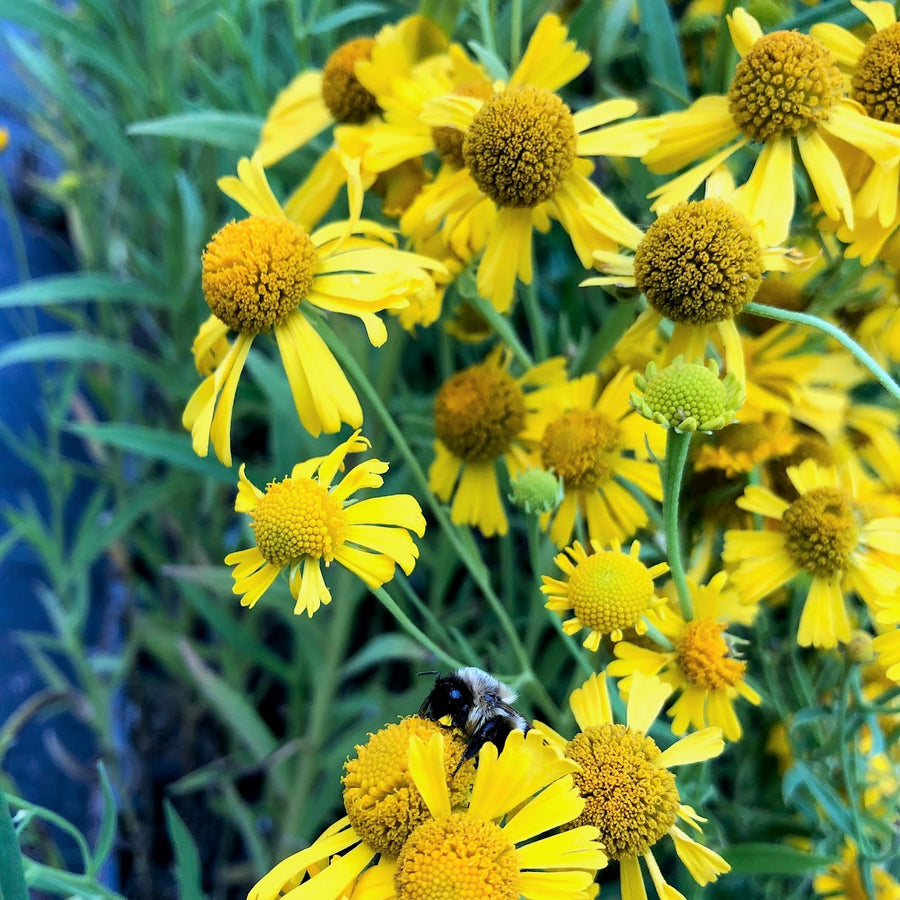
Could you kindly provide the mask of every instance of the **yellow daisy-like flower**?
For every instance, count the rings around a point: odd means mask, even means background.
[[[891,124],[868,117],[844,94],[842,74],[832,53],[817,38],[794,31],[777,31],[764,35],[758,21],[739,7],[727,19],[733,43],[741,57],[727,95],[710,95],[699,98],[685,111],[662,115],[663,131],[657,146],[642,157],[653,172],[670,173],[691,166],[680,176],[653,192],[655,210],[665,210],[689,197],[715,168],[744,147],[758,154],[751,176],[740,189],[748,218],[759,229],[766,246],[778,245],[788,237],[795,204],[793,157],[794,143],[821,205],[829,218],[853,222],[853,197],[839,161],[825,136],[835,137],[859,149],[878,163],[894,165],[900,157],[900,130]]]
[[[813,880],[813,889],[818,896],[832,900],[896,900],[900,895],[900,882],[893,878],[882,866],[874,865],[872,869],[872,877],[875,894],[871,896],[864,887],[859,868],[857,847],[849,838],[845,838],[844,847],[841,854],[841,861],[832,865],[823,873],[815,876]]]
[[[562,384],[565,380],[565,361],[561,356],[537,365],[516,380],[508,371],[509,359],[498,345],[485,361],[459,372],[442,385],[435,398],[434,411],[436,457],[429,470],[429,484],[439,499],[447,503],[452,497],[451,518],[454,523],[475,526],[486,536],[506,533],[508,524],[500,494],[496,468],[497,461],[502,458],[510,475],[516,475],[528,466],[528,455],[521,441],[528,419],[535,409],[535,399],[547,385]]]
[[[578,541],[554,558],[554,562],[567,575],[565,580],[543,575],[541,592],[550,596],[545,608],[558,612],[572,611],[572,617],[562,623],[563,632],[572,636],[583,628],[590,630],[582,645],[592,651],[598,650],[603,635],[609,634],[612,641],[622,641],[624,629],[633,629],[638,634],[644,634],[648,627],[644,617],[650,610],[666,602],[655,594],[653,579],[668,571],[667,563],[660,563],[648,568],[639,559],[640,543],[634,540],[628,553],[622,552],[620,542],[614,539],[608,551],[597,541],[590,541],[594,552],[589,555]]]
[[[343,799],[347,815],[333,824],[310,846],[279,863],[250,890],[247,900],[276,900],[283,897],[293,900],[335,900],[346,897],[352,888],[354,900],[373,900],[378,896],[393,897],[391,877],[398,853],[414,830],[432,818],[429,802],[417,786],[411,771],[410,744],[412,740],[427,741],[432,739],[441,744],[443,771],[430,773],[433,782],[442,780],[449,807],[454,811],[462,809],[469,799],[475,775],[475,760],[469,760],[455,771],[466,748],[465,740],[455,731],[418,716],[411,716],[389,725],[370,736],[366,744],[356,746],[356,755],[345,762]],[[379,864],[366,869],[377,856],[381,859]],[[388,893],[383,895],[377,892],[386,888]]]
[[[606,668],[607,674],[620,679],[618,686],[623,695],[627,695],[635,672],[658,676],[680,694],[666,713],[673,719],[672,730],[677,735],[684,734],[690,726],[699,730],[711,725],[720,728],[729,741],[739,740],[743,732],[733,706],[739,697],[755,705],[760,703],[760,695],[744,681],[746,663],[736,656],[726,631],[721,599],[727,580],[726,572],[718,572],[704,587],[688,581],[695,617],[686,623],[676,606],[667,609],[664,617],[651,614],[651,622],[672,642],[673,650],[653,649],[622,641],[615,646],[616,660]]]
[[[697,884],[704,886],[730,870],[728,863],[719,855],[695,841],[675,823],[680,819],[699,831],[700,819],[692,808],[681,803],[673,767],[714,758],[725,748],[719,728],[706,728],[686,736],[662,752],[648,732],[672,688],[654,677],[635,671],[627,703],[626,725],[615,723],[604,675],[595,674],[570,696],[570,706],[580,730],[570,741],[540,723],[535,726],[566,756],[581,767],[572,777],[586,804],[573,825],[596,825],[608,858],[619,862],[621,900],[645,900],[646,896],[640,864],[643,859],[660,900],[673,900],[681,895],[667,884],[652,850],[666,834],[673,839],[676,852]]]
[[[408,74],[419,60],[446,51],[448,41],[442,31],[427,18],[415,14],[394,25],[385,25],[374,38],[357,38],[341,45],[332,53],[322,69],[309,69],[297,75],[279,94],[267,115],[261,134],[259,149],[263,165],[267,167],[303,146],[330,125],[337,123],[360,124],[380,113],[378,95],[386,93],[393,80]]]
[[[274,197],[258,155],[238,163],[238,177],[221,178],[219,188],[246,209],[250,217],[224,226],[212,239],[203,254],[202,281],[204,296],[213,315],[200,328],[192,350],[201,371],[212,370],[189,399],[183,415],[183,425],[192,432],[194,452],[206,457],[210,441],[223,464],[231,465],[230,433],[234,395],[250,349],[257,335],[273,331],[302,425],[313,435],[338,432],[343,422],[358,428],[362,423],[362,409],[344,373],[309,318],[309,308],[357,316],[364,324],[371,344],[381,346],[388,336],[378,311],[404,307],[428,279],[423,268],[442,267],[431,259],[399,251],[392,245],[393,235],[381,226],[358,218],[363,197],[357,173],[349,185],[351,220],[333,223],[313,230],[302,203],[293,203],[289,215]],[[238,335],[225,353],[223,341],[230,330]]]
[[[790,503],[768,489],[751,484],[737,502],[738,507],[772,520],[772,527],[762,531],[736,530],[726,531],[723,558],[732,568],[732,582],[745,603],[755,603],[801,574],[810,579],[797,634],[798,645],[829,648],[850,638],[850,625],[844,597],[854,591],[871,606],[890,591],[900,589],[900,517],[884,517],[866,520],[850,484],[833,468],[821,468],[811,458],[786,472],[799,496]]]
[[[783,457],[793,452],[800,442],[800,437],[790,427],[790,421],[786,416],[770,415],[760,422],[733,423],[713,435],[711,441],[700,447],[694,459],[694,471],[698,473],[712,469],[720,470],[728,480],[746,474],[771,459]]]
[[[412,572],[419,552],[408,531],[423,536],[426,524],[417,500],[410,495],[388,495],[348,503],[358,490],[381,487],[388,464],[374,458],[358,464],[332,485],[338,470],[343,470],[345,455],[367,449],[371,443],[357,432],[327,455],[298,463],[286,479],[269,483],[263,493],[246,478],[242,465],[235,510],[249,515],[257,546],[229,554],[224,563],[235,566],[233,592],[241,596],[241,605],[252,607],[286,567],[288,571],[291,594],[296,599],[295,615],[305,611],[311,617],[322,603],[329,603],[332,597],[324,581],[320,563],[330,566],[334,560],[361,578],[372,589],[379,587],[392,578],[397,564],[408,574]]]
[[[569,544],[578,514],[584,515],[589,538],[605,546],[615,540],[626,541],[649,522],[647,512],[636,497],[622,482],[632,485],[654,500],[662,500],[662,491],[657,464],[648,457],[651,452],[659,459],[664,455],[665,433],[661,427],[642,418],[628,405],[633,373],[623,367],[602,389],[596,375],[586,375],[546,392],[541,406],[529,422],[523,437],[529,445],[535,447],[541,467],[554,472],[563,482],[564,498],[555,512],[541,516],[541,527],[549,530],[551,540],[560,548]]]
[[[531,229],[548,230],[551,218],[562,223],[583,266],[590,267],[595,248],[613,249],[632,240],[638,231],[590,179],[592,156],[640,156],[654,146],[659,125],[651,120],[628,122],[604,128],[609,123],[634,114],[638,104],[628,99],[609,100],[573,113],[555,92],[588,66],[589,56],[575,48],[558,16],[548,14],[539,21],[521,60],[506,85],[487,99],[450,94],[427,103],[421,120],[431,127],[457,129],[465,134],[462,143],[462,168],[428,191],[432,220],[462,215],[488,198],[497,210],[477,271],[477,290],[502,312],[512,303],[516,275],[525,283],[531,282]]]

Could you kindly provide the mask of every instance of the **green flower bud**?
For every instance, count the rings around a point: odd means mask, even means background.
[[[538,468],[533,468],[520,473],[518,477],[513,480],[511,486],[512,490],[509,496],[510,501],[530,515],[536,515],[552,511],[558,506],[564,495],[562,482],[553,472]]]

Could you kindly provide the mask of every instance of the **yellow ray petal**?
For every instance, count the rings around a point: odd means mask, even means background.
[[[566,84],[579,75],[589,65],[590,57],[585,52],[576,50],[576,42],[568,40],[568,31],[557,15],[546,14],[540,20],[534,30],[521,60],[510,78],[509,86],[531,85],[554,91]]]
[[[849,187],[838,159],[819,132],[813,129],[797,133],[798,148],[805,168],[825,212],[830,219],[837,220],[843,217],[849,228],[853,228],[853,205]]]
[[[257,153],[250,159],[244,157],[239,160],[237,167],[237,177],[227,176],[219,179],[217,183],[221,191],[238,203],[251,215],[284,219],[285,214],[269,185],[262,163],[261,155]]]
[[[408,752],[409,773],[433,817],[448,816],[451,812],[451,802],[448,789],[444,760],[444,740],[442,734],[437,733],[431,735],[427,743],[417,735],[411,736]]]
[[[657,676],[647,676],[637,670],[632,676],[632,681],[627,704],[627,727],[646,734],[666,700],[672,692],[672,686],[663,683]]]
[[[479,294],[492,302],[498,312],[506,312],[512,304],[516,274],[527,283],[531,281],[531,247],[532,209],[503,208],[499,212],[480,263],[477,274],[477,287]]]
[[[698,762],[715,757],[723,751],[722,729],[717,727],[709,727],[692,733],[677,741],[661,753],[654,763],[657,767],[668,768]]]
[[[877,32],[887,29],[897,21],[893,4],[884,0],[873,0],[869,2],[865,0],[851,0],[852,5],[865,15],[875,27]]]
[[[622,900],[648,900],[640,868],[638,857],[631,856],[620,859],[620,883]]]
[[[823,22],[812,26],[809,32],[811,36],[826,46],[834,56],[837,61],[851,69],[855,67],[865,47],[865,43],[844,28],[832,23]]]
[[[764,36],[758,21],[744,9],[739,7],[735,9],[732,15],[726,17],[730,33],[735,47],[740,56],[744,57],[760,37]]]
[[[587,679],[581,687],[574,690],[570,696],[569,701],[572,712],[581,731],[584,731],[590,727],[613,723],[613,718],[606,680],[603,674],[596,673]]]
[[[747,216],[763,247],[781,245],[788,237],[795,204],[795,194],[791,138],[780,137],[766,144],[757,159],[748,182],[735,191],[734,204]]]

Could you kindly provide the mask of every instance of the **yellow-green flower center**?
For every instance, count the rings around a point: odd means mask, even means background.
[[[395,858],[416,828],[432,818],[428,808],[409,774],[408,753],[410,738],[416,735],[427,741],[435,733],[441,734],[444,741],[445,768],[452,806],[456,807],[465,802],[474,779],[475,765],[473,760],[468,760],[451,780],[453,771],[465,750],[465,742],[453,732],[435,723],[416,716],[412,716],[390,725],[371,735],[367,743],[356,747],[356,757],[345,761],[343,800],[351,824],[360,838],[381,853]]]
[[[253,335],[258,334],[282,323],[297,307],[310,291],[318,263],[317,251],[306,231],[299,226],[286,220],[252,216],[243,220],[229,223],[217,232],[207,246],[202,256],[202,287],[207,304],[214,315],[236,332]]]
[[[729,406],[728,388],[708,366],[691,363],[674,363],[652,374],[645,382],[641,406],[652,413],[652,418],[671,427],[687,430],[717,430],[734,416]]]
[[[540,448],[543,467],[554,470],[563,479],[565,490],[593,491],[611,477],[615,458],[620,449],[622,437],[619,425],[602,413],[595,411],[574,410],[566,413],[548,425],[541,439]]]
[[[729,111],[735,124],[746,137],[759,142],[773,140],[785,134],[791,136],[826,119],[831,108],[842,95],[842,76],[830,51],[813,37],[794,31],[776,31],[758,39],[737,66],[728,95]]]
[[[653,582],[645,566],[635,557],[617,551],[602,551],[593,554],[577,564],[568,581],[568,593],[574,614],[584,626],[595,630],[603,634],[633,626],[647,610],[654,595]]]
[[[817,487],[798,497],[782,515],[782,527],[787,552],[796,565],[815,577],[830,578],[844,570],[857,543],[859,531],[856,514],[851,498],[845,491],[831,487]]]
[[[323,68],[321,93],[323,100],[334,118],[338,122],[354,124],[360,124],[379,111],[377,100],[359,81],[355,72],[356,62],[370,60],[375,41],[371,38],[358,38],[341,45],[331,55]]]
[[[567,827],[593,825],[600,830],[599,840],[610,858],[620,860],[645,854],[675,823],[680,799],[672,772],[654,763],[660,755],[659,748],[650,737],[619,724],[604,724],[591,727],[580,733],[566,745],[565,755],[581,765],[581,769],[572,776],[585,803],[584,812]]]
[[[679,204],[659,217],[650,227],[636,250],[634,272],[637,285],[657,312],[677,323],[696,326],[731,320],[754,296],[762,281],[763,261],[761,248],[746,218],[729,204],[717,198],[708,198],[701,201]]]
[[[436,126],[431,129],[432,137],[436,151],[443,162],[455,169],[462,169],[465,165],[463,147],[465,132],[453,126]],[[488,100],[493,94],[492,85],[488,82],[473,81],[461,84],[452,91],[453,95]]]
[[[896,23],[870,36],[852,74],[852,98],[862,105],[870,117],[896,124],[900,123],[900,24]]]
[[[412,833],[399,854],[394,881],[398,900],[518,900],[520,893],[519,885],[521,873],[516,849],[496,823],[462,814],[453,814],[422,824]]]
[[[489,363],[473,366],[456,374],[441,386],[435,398],[435,430],[438,437],[452,454],[465,462],[485,462],[493,459],[507,451],[511,442],[524,429],[526,409],[523,391],[505,370]]]
[[[488,99],[477,113],[466,133],[463,145],[463,155],[466,166],[481,191],[502,207],[526,208],[533,207],[553,197],[572,168],[575,159],[576,133],[571,112],[562,100],[546,89],[528,86],[506,89]]]
[[[304,557],[323,559],[328,564],[343,544],[348,528],[341,504],[330,496],[323,486],[309,478],[287,479],[269,484],[263,497],[259,499],[253,512],[251,526],[254,530],[257,546],[264,558],[273,565],[282,566]]]
[[[715,691],[734,686],[740,682],[746,669],[746,663],[730,656],[730,649],[723,635],[726,626],[709,619],[698,619],[687,623],[684,633],[677,643],[677,660],[686,678],[693,684],[705,690]]]

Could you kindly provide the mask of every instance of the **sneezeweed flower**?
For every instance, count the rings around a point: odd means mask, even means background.
[[[661,562],[649,568],[639,560],[640,542],[634,541],[627,553],[622,551],[619,540],[613,540],[608,551],[597,541],[591,541],[592,553],[588,554],[578,540],[553,559],[566,576],[565,580],[543,575],[541,592],[550,596],[545,608],[558,612],[572,611],[572,617],[561,624],[565,634],[574,635],[583,628],[590,630],[582,645],[592,651],[597,651],[605,634],[614,642],[622,640],[624,630],[631,629],[639,635],[647,633],[646,615],[650,610],[665,604],[665,600],[655,594],[653,580],[668,571],[668,565]]]
[[[614,722],[605,677],[597,673],[571,694],[570,705],[580,731],[569,741],[540,723],[536,725],[563,754],[581,767],[572,777],[586,805],[573,825],[596,825],[608,858],[619,862],[621,900],[646,900],[640,863],[643,859],[660,900],[673,900],[681,895],[665,881],[653,851],[667,834],[673,839],[676,852],[698,885],[706,885],[731,869],[722,857],[695,841],[675,823],[680,819],[699,831],[699,818],[692,808],[681,803],[673,767],[710,759],[722,752],[724,745],[719,728],[707,728],[691,734],[662,751],[648,733],[671,689],[656,677],[637,672],[633,675],[625,725]]]
[[[429,470],[429,484],[439,499],[447,503],[452,497],[451,516],[453,523],[475,526],[486,536],[506,533],[508,525],[500,494],[496,465],[502,459],[510,475],[516,475],[527,467],[529,459],[522,438],[529,415],[533,412],[535,399],[546,386],[565,382],[565,360],[560,356],[533,367],[518,379],[508,372],[509,359],[498,345],[483,362],[457,373],[442,385],[435,398],[434,413],[436,440],[434,446],[436,457]]]
[[[605,546],[613,540],[626,541],[649,522],[646,510],[626,485],[632,485],[654,500],[662,500],[662,489],[657,465],[648,458],[650,451],[658,457],[663,456],[665,433],[659,426],[645,421],[628,406],[631,372],[623,367],[602,389],[597,375],[586,375],[543,392],[541,405],[530,421],[523,437],[539,456],[543,468],[552,469],[563,481],[564,497],[555,513],[546,513],[541,518],[541,528],[548,529],[551,539],[560,549],[570,542],[578,514],[585,516],[589,538]]]
[[[343,798],[347,815],[333,824],[309,847],[280,862],[251,889],[247,900],[275,900],[289,891],[295,900],[335,900],[344,896],[360,874],[378,856],[380,861],[373,869],[378,871],[362,878],[367,880],[383,875],[386,864],[395,868],[397,855],[411,833],[432,817],[428,801],[419,790],[411,773],[409,752],[410,742],[414,737],[426,741],[433,738],[441,744],[443,773],[431,772],[432,783],[442,779],[450,810],[460,810],[468,801],[475,775],[475,762],[470,760],[454,771],[466,748],[465,740],[454,731],[417,716],[411,716],[389,725],[371,735],[366,744],[356,746],[356,755],[345,762]],[[375,899],[362,890],[358,896]]]
[[[452,93],[426,104],[422,121],[435,128],[456,128],[463,132],[462,157],[465,166],[443,184],[443,197],[431,192],[431,202],[441,215],[460,214],[488,198],[498,211],[477,270],[478,294],[490,300],[501,313],[512,303],[516,276],[525,283],[531,282],[531,229],[546,231],[552,218],[562,223],[583,266],[590,267],[592,250],[626,244],[637,230],[588,178],[593,168],[590,156],[639,156],[656,144],[657,123],[651,120],[623,123],[605,128],[608,123],[630,116],[637,110],[637,104],[627,99],[608,100],[573,113],[555,92],[587,68],[589,57],[577,49],[557,16],[548,14],[539,21],[521,60],[505,86],[486,99]]]
[[[880,163],[894,165],[900,157],[900,132],[892,125],[869,117],[844,95],[842,75],[831,52],[817,38],[794,31],[776,31],[764,35],[757,20],[740,7],[727,20],[733,43],[741,56],[727,95],[703,95],[686,110],[661,116],[664,129],[657,146],[642,157],[651,171],[665,174],[692,167],[650,195],[658,197],[653,209],[665,210],[689,197],[715,168],[744,147],[759,153],[748,181],[740,188],[749,221],[758,227],[766,245],[776,245],[787,239],[795,204],[793,149],[795,142],[804,168],[827,217],[853,223],[853,198],[840,164],[826,137],[833,137],[850,144]]]
[[[733,421],[743,401],[744,393],[742,384],[733,373],[728,373],[720,381],[718,366],[713,360],[707,360],[705,364],[684,362],[683,357],[678,357],[660,371],[654,361],[648,363],[644,373],[635,375],[634,382],[640,393],[631,393],[630,403],[642,416],[676,432],[719,431]]]
[[[735,651],[735,643],[726,630],[728,623],[723,617],[722,595],[726,588],[727,574],[719,571],[707,584],[699,586],[693,581],[687,581],[695,615],[690,621],[685,621],[677,607],[668,608],[664,617],[651,614],[651,619],[660,632],[671,641],[674,649],[666,650],[621,642],[614,647],[617,659],[606,668],[606,674],[619,679],[618,686],[623,696],[628,696],[634,672],[659,676],[663,683],[670,684],[678,697],[667,710],[673,733],[683,735],[689,727],[697,729],[713,726],[721,729],[727,740],[738,741],[743,731],[733,706],[740,698],[758,706],[761,696],[745,682],[746,664]]]
[[[813,889],[818,897],[828,898],[828,900],[860,900],[865,897],[869,900],[893,900],[900,895],[900,882],[895,879],[880,865],[872,865],[871,871],[874,895],[870,895],[864,885],[859,866],[857,848],[849,838],[845,838],[844,846],[841,855],[841,861],[828,867],[825,872],[815,876],[813,880]]]
[[[358,218],[362,200],[360,184],[351,167],[350,199],[351,219],[313,229],[302,204],[293,203],[289,217],[272,193],[258,156],[238,162],[238,177],[220,179],[221,190],[248,210],[248,218],[225,225],[211,240],[203,255],[202,286],[212,315],[201,328],[193,349],[200,370],[213,369],[188,400],[182,422],[191,432],[195,453],[206,457],[210,440],[220,461],[231,466],[230,432],[234,397],[251,345],[260,334],[274,332],[301,424],[313,435],[337,432],[343,422],[358,428],[362,423],[362,411],[354,390],[309,318],[309,309],[353,315],[361,320],[374,347],[383,344],[388,334],[377,312],[407,306],[411,296],[429,279],[423,268],[441,267],[435,261],[398,250],[392,244],[393,236],[381,226]],[[238,335],[222,356],[222,341],[230,330]]]
[[[701,446],[694,457],[693,470],[698,473],[713,469],[720,470],[728,480],[749,473],[769,460],[782,458],[793,452],[802,439],[790,428],[790,421],[784,416],[770,415],[764,421],[747,423],[735,422],[713,435],[712,441]],[[803,460],[796,460],[793,465]]]
[[[801,590],[805,596],[797,637],[798,645],[829,648],[850,638],[850,624],[844,598],[853,591],[873,607],[883,595],[900,588],[900,517],[866,518],[847,479],[834,468],[820,468],[812,459],[786,471],[799,496],[789,503],[765,487],[750,485],[737,502],[738,507],[769,519],[772,526],[763,531],[733,530],[726,532],[723,558],[732,569],[731,580],[744,602],[755,603],[802,574],[810,581]]]
[[[338,123],[362,124],[380,112],[377,95],[384,93],[394,79],[409,74],[414,64],[423,58],[446,51],[447,40],[439,28],[427,18],[417,15],[408,17],[393,25],[386,25],[373,37],[356,38],[341,45],[332,53],[322,69],[310,69],[299,74],[281,91],[268,113],[262,130],[259,148],[263,165],[267,167],[303,146],[330,125]]]
[[[229,554],[225,559],[226,565],[233,565],[233,593],[241,595],[241,605],[252,608],[283,570],[288,569],[290,591],[296,602],[294,614],[305,612],[311,617],[321,605],[331,602],[331,595],[322,575],[321,563],[328,567],[334,560],[358,576],[372,589],[379,587],[392,578],[397,564],[410,575],[419,553],[409,531],[422,537],[426,525],[418,503],[410,494],[388,495],[350,502],[356,491],[381,487],[388,464],[374,458],[357,464],[333,485],[337,472],[343,469],[346,455],[370,448],[370,442],[356,431],[348,440],[338,445],[330,454],[298,463],[284,480],[270,482],[262,492],[246,478],[242,464],[235,510],[250,515],[256,546]]]

